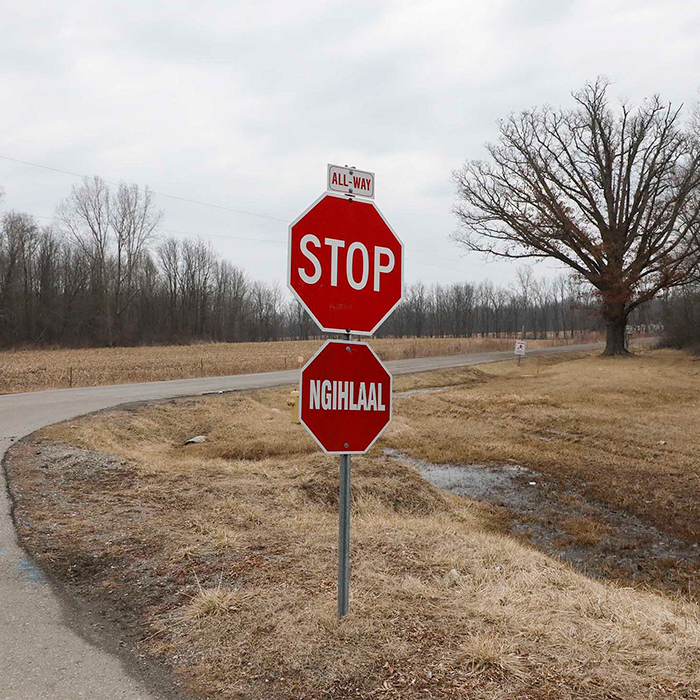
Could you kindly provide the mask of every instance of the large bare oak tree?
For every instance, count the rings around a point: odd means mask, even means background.
[[[624,337],[628,313],[663,290],[688,283],[697,275],[697,245],[700,222],[700,146],[695,130],[682,124],[680,110],[654,97],[635,108],[622,101],[617,109],[612,108],[607,95],[609,83],[603,78],[573,94],[575,105],[569,110],[546,107],[521,113],[501,122],[498,142],[487,144],[490,161],[470,161],[454,174],[459,199],[454,209],[461,226],[452,238],[469,250],[510,258],[554,258],[582,275],[599,293],[606,330],[606,355],[625,354]]]

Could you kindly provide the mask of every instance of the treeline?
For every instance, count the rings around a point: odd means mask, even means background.
[[[209,245],[201,240],[153,239],[154,246],[124,247],[120,250],[114,245],[105,246],[104,252],[85,247],[53,228],[41,227],[28,215],[8,212],[3,218],[0,230],[0,343],[4,348],[27,345],[100,346],[190,342],[200,340],[232,341],[277,339],[289,333],[292,311],[279,287],[248,279],[243,270],[218,257]]]
[[[689,349],[700,355],[700,282],[673,291],[673,293],[665,296],[662,303],[663,332],[663,344],[668,347]]]
[[[408,287],[402,303],[382,328],[383,333],[395,336],[468,337],[478,336],[513,337],[522,333],[531,338],[564,337],[600,330],[601,324],[597,297],[590,286],[581,279],[571,275],[547,279],[537,279],[531,268],[523,267],[518,270],[516,283],[506,287],[487,281],[474,285],[468,283],[428,286],[418,283]]]
[[[163,238],[156,235],[163,214],[155,209],[150,191],[122,184],[114,191],[100,178],[92,178],[73,188],[71,195],[58,206],[55,225],[43,228],[27,213],[6,212],[0,227],[0,343],[4,348],[34,345],[87,346],[181,343],[200,341],[266,341],[319,336],[316,326],[296,301],[292,301],[280,286],[250,279],[244,270],[219,257],[204,240]],[[489,282],[426,286],[420,282],[407,287],[404,300],[379,331],[382,336],[512,336],[524,329],[529,337],[570,336],[600,329],[597,299],[590,287],[574,276],[561,276],[552,280],[536,279],[531,268],[520,268],[515,284],[505,288]],[[655,323],[644,306],[635,321],[646,325]]]

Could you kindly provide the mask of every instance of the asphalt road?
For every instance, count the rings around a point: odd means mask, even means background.
[[[11,506],[3,473],[3,487],[0,491],[0,700],[71,700],[75,698],[94,700],[145,700],[177,697],[178,693],[166,677],[132,664],[114,653],[115,641],[102,638],[87,614],[77,610],[50,585],[19,545],[10,514]],[[294,384],[298,381],[298,370],[271,373],[48,391],[0,396],[0,460],[13,442],[49,424],[125,403]],[[393,361],[386,363],[393,374],[405,374],[513,359],[511,351]],[[527,356],[597,349],[600,343],[530,351]]]

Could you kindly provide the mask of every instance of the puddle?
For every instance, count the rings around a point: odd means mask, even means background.
[[[511,533],[548,553],[557,555],[589,575],[605,578],[622,574],[632,579],[644,579],[646,569],[656,564],[672,570],[673,566],[700,567],[700,547],[670,535],[630,514],[614,510],[602,503],[589,501],[568,482],[563,488],[555,480],[520,465],[447,464],[439,465],[416,459],[395,449],[388,448],[383,451],[391,459],[409,464],[434,486],[461,496],[509,509],[512,515]]]
[[[386,448],[385,453],[389,458],[406,462],[416,469],[425,479],[438,488],[475,500],[484,501],[497,505],[503,505],[512,509],[534,508],[542,496],[531,490],[537,487],[539,474],[519,465],[502,465],[492,466],[480,464],[456,465],[452,464],[438,465],[413,458],[397,450]],[[529,486],[530,482],[535,482],[536,486]]]

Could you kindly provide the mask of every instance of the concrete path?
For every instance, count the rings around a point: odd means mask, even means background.
[[[109,643],[94,632],[91,621],[60,598],[18,544],[10,514],[10,503],[3,474],[0,492],[0,700],[69,700],[80,698],[91,700],[143,700],[178,697],[177,691],[168,680],[155,675],[144,678],[144,669],[128,668],[108,650]],[[298,380],[298,370],[259,374],[47,391],[0,396],[0,461],[12,442],[49,424],[124,403],[206,394],[212,392],[264,388],[295,384]],[[514,359],[510,351],[394,361],[386,363],[393,374],[404,374]],[[597,349],[600,343],[531,351],[528,356]]]

